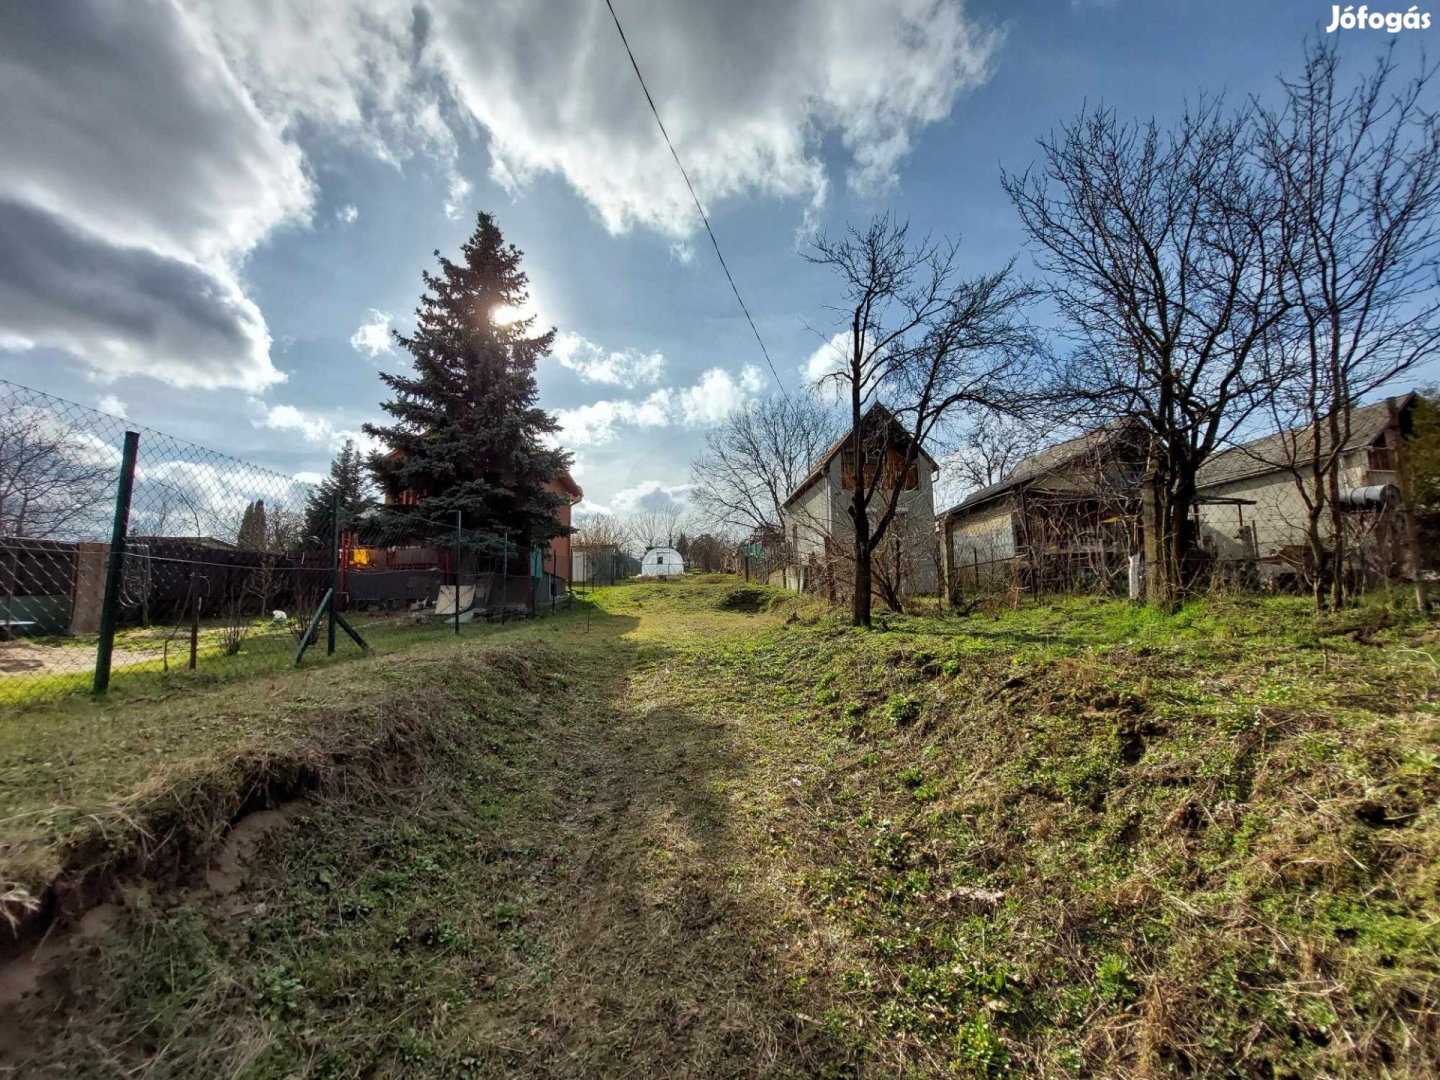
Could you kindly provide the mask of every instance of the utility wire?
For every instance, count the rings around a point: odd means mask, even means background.
[[[613,21],[663,138],[685,182],[711,241],[718,259],[738,303],[750,326],[773,377],[783,393],[785,389],[756,325],[739,291],[722,253],[715,234],[686,170],[666,130],[655,103],[642,74],[611,0],[605,0]]]

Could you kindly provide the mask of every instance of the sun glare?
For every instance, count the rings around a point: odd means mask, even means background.
[[[492,321],[499,326],[504,326],[535,315],[533,306],[528,303],[522,306],[517,306],[506,304],[497,305],[492,311]]]

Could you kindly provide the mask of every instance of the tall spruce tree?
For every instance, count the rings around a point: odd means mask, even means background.
[[[347,439],[330,466],[329,475],[319,483],[306,501],[303,530],[305,546],[327,548],[332,542],[334,502],[339,498],[341,531],[354,530],[360,514],[374,505],[373,490],[366,468],[364,457],[352,439]]]
[[[413,373],[380,375],[394,396],[381,406],[396,421],[390,425],[366,424],[364,430],[389,448],[370,455],[369,465],[388,500],[383,514],[388,526],[428,533],[452,525],[457,510],[466,529],[507,530],[514,539],[536,543],[565,532],[555,513],[563,498],[544,489],[569,467],[569,454],[543,445],[542,436],[558,431],[557,420],[536,406],[535,364],[552,346],[555,330],[533,335],[534,317],[506,320],[496,317],[522,308],[528,298],[527,277],[520,268],[522,252],[506,244],[492,216],[482,213],[458,263],[435,252],[441,272],[426,272],[414,335],[394,334],[396,343],[413,357]]]

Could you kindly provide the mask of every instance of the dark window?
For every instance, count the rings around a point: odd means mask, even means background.
[[[1383,445],[1374,445],[1368,448],[1368,468],[1376,471],[1394,471],[1394,465],[1392,453],[1390,446]]]

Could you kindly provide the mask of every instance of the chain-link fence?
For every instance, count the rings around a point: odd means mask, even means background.
[[[480,622],[502,621],[560,610],[568,601],[568,567],[560,568],[551,548],[466,528],[411,507],[376,507],[348,515],[312,485],[55,397],[0,380],[0,704],[27,704],[107,688],[112,682],[230,675],[281,668],[321,655],[399,648]]]

